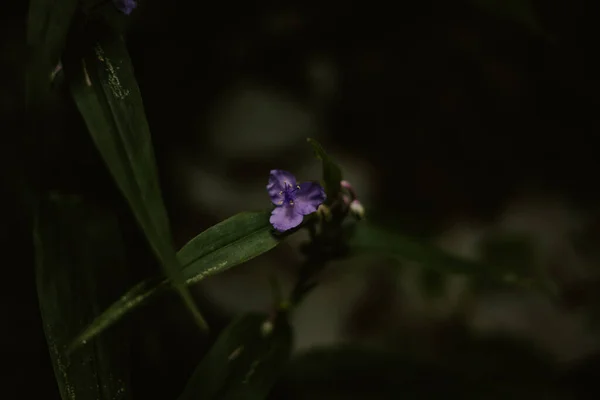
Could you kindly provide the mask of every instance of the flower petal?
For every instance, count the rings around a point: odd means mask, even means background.
[[[286,205],[286,206],[277,207],[273,210],[270,218],[270,222],[276,230],[282,232],[297,227],[301,223],[303,219],[303,215],[296,212],[295,207]]]
[[[286,184],[295,187],[297,183],[294,175],[287,171],[281,170],[271,170],[270,173],[268,184],[266,187],[269,195],[273,204],[277,205],[281,205],[284,199],[283,192],[286,188]]]
[[[300,189],[296,193],[296,197],[294,203],[294,207],[297,213],[304,215],[310,214],[316,211],[319,206],[325,201],[326,197],[325,191],[320,184],[313,182],[305,182],[300,185]]]
[[[114,3],[117,9],[118,9],[126,15],[129,15],[137,6],[137,4],[135,0],[113,0]]]

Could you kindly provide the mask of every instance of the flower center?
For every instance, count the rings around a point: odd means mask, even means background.
[[[287,182],[284,182],[284,189],[280,194],[284,195],[283,202],[290,205],[294,205],[294,202],[296,198],[296,193],[300,188],[299,184],[295,187],[294,187]]]

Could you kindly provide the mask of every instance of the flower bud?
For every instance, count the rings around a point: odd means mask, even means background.
[[[322,204],[318,207],[317,211],[318,215],[322,218],[328,221],[331,220],[331,210],[326,205]]]
[[[351,184],[347,181],[346,180],[342,180],[341,182],[340,180],[340,186],[348,192],[353,200],[357,198],[356,192],[355,191]]]
[[[50,75],[50,80],[53,81],[55,80],[58,74],[62,71],[63,67],[61,62],[58,62],[58,63]]]
[[[344,180],[343,179],[340,183],[341,187],[346,188],[344,189],[352,190],[352,186],[351,185],[348,181]]]
[[[346,207],[349,206],[352,200],[351,199],[348,195],[344,194],[342,196],[342,200],[344,204]]]
[[[365,210],[361,202],[357,200],[353,200],[350,204],[350,211],[351,211],[353,215],[360,219],[364,218],[365,212]]]
[[[273,322],[270,320],[265,320],[261,326],[261,332],[262,336],[266,336],[270,335],[273,330],[274,326]]]

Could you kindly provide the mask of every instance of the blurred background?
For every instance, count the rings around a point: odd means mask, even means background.
[[[332,264],[294,318],[296,358],[271,397],[301,399],[440,398],[450,394],[466,398],[597,398],[600,373],[600,339],[595,321],[600,312],[600,193],[596,192],[599,158],[594,139],[599,129],[596,15],[586,1],[463,0],[396,3],[302,2],[232,4],[215,2],[139,0],[126,35],[152,131],[163,191],[178,247],[208,227],[236,213],[264,208],[269,203],[264,189],[270,168],[290,169],[301,180],[318,179],[321,169],[305,139],[313,136],[341,163],[346,179],[354,185],[371,221],[470,259],[491,261],[552,283],[556,296],[515,288],[482,287],[466,277],[449,275],[382,259],[351,259]],[[46,188],[88,195],[119,210],[125,222],[131,284],[159,271],[64,89],[58,84],[43,137],[31,152],[23,154],[22,132],[29,117],[23,109],[24,30],[27,8],[3,6],[0,41],[0,102],[5,213],[1,227],[7,279],[2,291],[4,308],[1,338],[11,374],[4,377],[15,392],[6,399],[29,398],[28,391],[41,389],[48,400],[58,397],[39,314],[35,289],[30,227],[17,191],[22,164],[42,172],[39,178]],[[201,338],[176,295],[160,298],[130,317],[135,326],[133,385],[136,398],[174,399],[214,338]],[[249,310],[269,310],[271,299],[268,276],[275,272],[289,291],[302,258],[296,247],[304,239],[300,233],[273,251],[192,288],[215,333],[234,315]],[[323,348],[341,353],[333,362]]]

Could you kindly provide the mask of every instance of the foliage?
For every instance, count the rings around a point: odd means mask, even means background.
[[[34,233],[37,289],[44,328],[57,381],[63,399],[130,399],[128,360],[126,351],[128,344],[127,326],[108,333],[76,354],[66,355],[67,346],[74,336],[89,322],[91,317],[106,307],[108,297],[123,286],[122,274],[125,266],[120,232],[116,218],[109,212],[99,209],[77,197],[53,193],[41,199],[36,214]]]
[[[506,248],[488,246],[485,262],[470,261],[449,254],[436,247],[364,219],[364,209],[344,177],[342,168],[317,140],[307,139],[321,165],[321,178],[327,197],[315,213],[308,215],[298,227],[281,233],[274,230],[269,217],[273,210],[243,211],[200,232],[179,250],[175,247],[169,217],[162,193],[152,136],[136,74],[123,34],[130,21],[111,2],[64,0],[50,2],[30,1],[28,28],[27,105],[32,113],[45,105],[53,88],[54,73],[63,74],[66,93],[86,132],[111,176],[114,191],[120,193],[163,272],[149,275],[126,291],[128,264],[123,228],[116,210],[89,195],[35,188],[33,239],[35,246],[37,291],[46,340],[62,399],[131,399],[135,392],[130,383],[131,366],[127,351],[131,341],[127,316],[163,292],[176,291],[200,328],[198,340],[212,340],[210,349],[198,361],[178,399],[265,399],[287,390],[304,399],[302,391],[312,384],[332,398],[357,398],[361,394],[356,381],[370,379],[378,388],[363,395],[417,398],[452,394],[474,396],[524,396],[562,399],[562,393],[547,389],[542,379],[518,389],[519,377],[491,383],[483,373],[475,377],[450,365],[423,366],[400,354],[387,354],[377,349],[354,348],[328,349],[293,359],[293,335],[290,316],[318,282],[318,276],[333,261],[367,255],[415,264],[432,272],[431,280],[450,274],[463,274],[480,283],[549,291],[555,290],[546,279],[530,272],[531,256],[523,249],[525,263],[505,258]],[[301,248],[305,259],[289,298],[276,298],[270,315],[248,314],[237,316],[222,330],[209,337],[208,325],[188,287],[272,251],[290,235],[307,230],[309,239]],[[542,31],[528,2],[475,1],[481,7],[522,23],[538,34]],[[441,385],[436,388],[422,381],[429,375]],[[324,377],[343,387],[348,378],[354,382],[338,391]],[[35,135],[44,135],[39,125]]]

